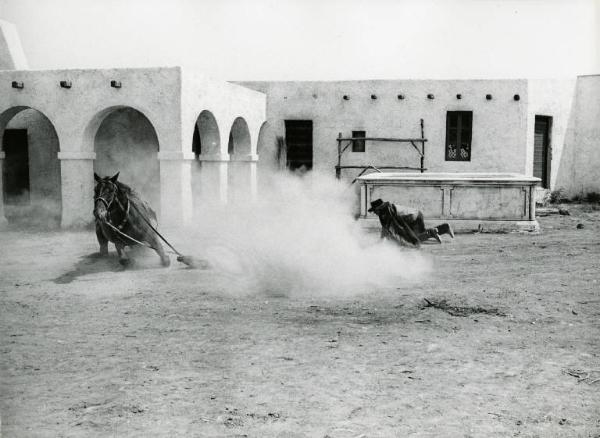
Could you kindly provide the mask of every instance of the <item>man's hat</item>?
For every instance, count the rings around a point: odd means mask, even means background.
[[[382,199],[377,199],[371,202],[371,208],[367,210],[369,211],[367,212],[374,212],[379,209],[383,207],[385,203],[384,202]]]

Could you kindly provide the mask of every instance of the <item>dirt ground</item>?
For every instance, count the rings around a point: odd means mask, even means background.
[[[9,230],[0,233],[0,402],[3,437],[114,436],[257,437],[600,437],[600,212],[589,206],[568,206],[571,216],[552,215],[540,218],[542,234],[464,234],[443,245],[427,245],[422,249],[433,261],[433,271],[426,278],[344,299],[258,294],[241,297],[227,294],[227,283],[210,271],[190,270],[176,264],[165,270],[156,261],[123,271],[112,251],[109,259],[94,258],[97,246],[93,232],[46,232]]]

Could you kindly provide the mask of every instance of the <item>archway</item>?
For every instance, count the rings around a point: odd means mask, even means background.
[[[261,126],[258,137],[257,146],[258,161],[257,164],[257,183],[259,196],[268,192],[273,183],[273,179],[280,170],[285,169],[285,156],[280,156],[283,149],[279,144],[273,128],[268,122],[264,122]]]
[[[60,226],[61,210],[61,175],[58,154],[60,148],[58,136],[53,124],[44,113],[30,107],[13,107],[0,114],[0,133],[2,141],[2,150],[4,154],[2,177],[2,191],[4,215],[9,222],[20,224],[54,228]]]
[[[268,122],[264,122],[261,126],[258,137],[257,146],[257,152],[259,159],[258,163],[259,171],[269,172],[274,171],[280,168],[279,159],[278,142],[273,128]]]
[[[228,200],[234,203],[239,203],[246,202],[252,199],[255,183],[255,163],[251,161],[251,137],[247,122],[241,117],[237,117],[232,124],[229,135],[228,150],[230,158],[228,177]]]
[[[209,110],[203,110],[199,115],[194,125],[194,129],[192,145],[192,150],[195,155],[195,162],[192,168],[192,188],[193,210],[195,216],[197,216],[197,211],[205,200],[209,200],[217,197],[215,193],[218,189],[210,186],[220,181],[215,175],[209,175],[210,171],[207,166],[203,169],[201,160],[205,157],[214,156],[220,154],[220,134],[218,124],[214,115]]]
[[[248,125],[242,117],[237,117],[234,121],[230,130],[228,148],[228,153],[231,155],[242,157],[251,153],[251,140]]]
[[[195,128],[195,141],[193,147],[194,152],[197,156],[201,154],[208,155],[216,154],[220,153],[220,135],[218,125],[215,117],[210,111],[205,110],[201,112],[196,121]]]
[[[131,107],[117,107],[105,110],[100,113],[100,118],[93,123],[98,125],[97,130],[92,134],[96,156],[94,164],[94,172],[101,176],[113,175],[120,171],[119,180],[135,189],[153,208],[160,216],[160,167],[157,154],[159,150],[159,143],[156,131],[148,118],[140,111]]]

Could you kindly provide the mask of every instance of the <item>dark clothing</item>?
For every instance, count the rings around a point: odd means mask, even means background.
[[[420,246],[420,240],[417,233],[420,233],[420,231],[415,232],[415,224],[417,231],[420,227],[419,222],[424,226],[422,215],[420,213],[420,222],[419,215],[414,216],[412,212],[405,213],[395,205],[386,202],[375,211],[379,218],[382,227],[381,234],[381,238],[390,238],[401,244],[408,243],[414,246]]]
[[[381,238],[390,238],[398,243],[402,245],[408,243],[416,247],[420,247],[420,242],[433,238],[441,244],[440,234],[450,234],[453,238],[453,232],[448,224],[443,224],[433,228],[426,228],[423,215],[419,210],[408,207],[402,206],[380,201],[377,206],[373,208],[373,212],[378,215],[382,227],[381,234]]]

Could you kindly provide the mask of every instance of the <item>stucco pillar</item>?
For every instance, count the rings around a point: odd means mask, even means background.
[[[228,197],[228,184],[229,154],[202,154],[198,157],[201,162],[200,177],[202,201],[211,204],[223,204],[227,203]]]
[[[162,151],[158,153],[158,158],[160,162],[160,206],[161,216],[160,221],[162,225],[173,226],[190,223],[192,219],[192,212],[193,208],[192,197],[192,185],[191,174],[192,164],[195,157],[193,153],[186,153],[175,151]]]
[[[80,228],[90,225],[93,221],[93,200],[94,190],[93,165],[96,154],[93,152],[71,151],[63,151],[58,153],[58,159],[60,160],[61,176],[61,184],[62,206],[61,227],[66,228]]]
[[[7,221],[4,212],[4,200],[3,195],[4,191],[3,186],[3,174],[4,166],[5,152],[0,150],[0,229],[6,226],[8,222]]]
[[[257,194],[257,169],[258,155],[253,154],[247,155],[231,155],[229,167],[229,182],[231,186],[229,190],[230,197],[229,201],[234,202],[244,202],[256,200]]]

